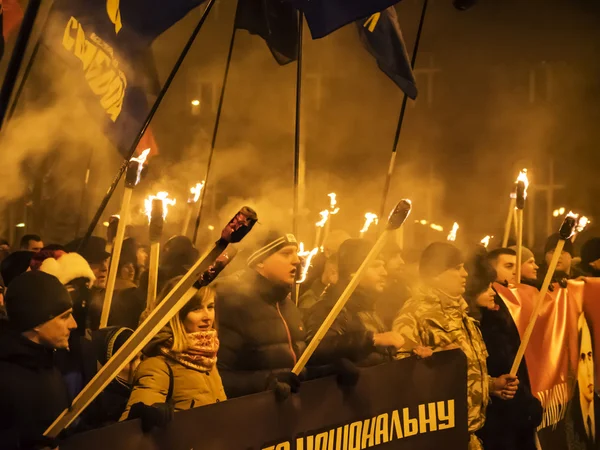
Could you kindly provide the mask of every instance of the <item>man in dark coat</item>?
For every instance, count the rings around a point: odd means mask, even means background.
[[[488,407],[485,425],[478,433],[486,450],[536,450],[535,431],[542,419],[542,406],[538,399],[533,396],[525,359],[524,358],[517,372],[520,383],[514,398],[501,402],[491,402]],[[489,354],[487,362],[489,374],[493,377],[509,372],[520,345],[520,338],[518,330],[506,305],[501,296],[497,293],[494,300],[499,309],[495,310],[483,308],[480,328]],[[496,283],[494,285],[496,292],[500,289],[507,295],[514,295],[504,286],[507,282],[513,284],[516,267],[516,251],[509,249],[498,249],[488,254],[488,260],[497,273]]]
[[[290,372],[305,348],[305,334],[300,311],[290,299],[290,295],[299,262],[297,241],[293,235],[270,232],[255,252],[248,258],[248,268],[239,275],[217,286],[216,316],[218,323],[220,346],[218,354],[218,367],[228,399],[271,389],[296,391],[301,381]]]
[[[392,354],[405,343],[400,335],[388,331],[375,309],[376,304],[385,287],[387,273],[382,259],[376,259],[366,271],[357,288],[336,319],[317,349],[311,360],[315,364],[326,364],[332,359],[346,358],[358,366],[371,366],[392,360]],[[313,306],[306,316],[307,332],[310,340],[314,336],[372,247],[371,243],[362,239],[350,239],[341,244],[338,256],[339,281],[326,292],[324,299]],[[395,350],[390,354],[390,348]]]
[[[68,292],[58,279],[52,275],[39,271],[23,273],[13,280],[7,292],[6,301],[8,320],[2,327],[0,338],[0,449],[23,449],[56,448],[56,442],[43,436],[44,432],[70,403],[66,386],[54,363],[54,350],[68,348],[70,332],[77,327],[72,315],[72,303]]]

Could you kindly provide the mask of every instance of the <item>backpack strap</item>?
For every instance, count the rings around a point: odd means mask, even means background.
[[[164,360],[167,367],[167,369],[169,376],[169,385],[167,395],[165,402],[166,403],[168,403],[172,401],[174,386],[174,377],[172,368],[166,358]]]

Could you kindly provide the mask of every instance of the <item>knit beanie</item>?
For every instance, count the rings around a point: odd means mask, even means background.
[[[39,271],[31,271],[22,274],[13,279],[7,291],[5,301],[9,323],[13,329],[19,332],[28,331],[55,318],[72,308],[71,298],[67,290],[55,276]]]
[[[419,271],[421,276],[427,278],[433,278],[448,270],[453,268],[465,262],[463,255],[457,247],[447,242],[434,242],[427,247],[423,252],[419,264]]]
[[[555,250],[557,244],[560,238],[560,236],[557,232],[548,238],[546,242],[544,250],[544,254],[549,252]],[[568,253],[573,256],[574,252],[573,244],[569,238],[565,243],[563,251]]]
[[[0,264],[0,272],[6,286],[8,286],[14,278],[28,270],[31,260],[35,253],[30,251],[16,251],[7,256]]]
[[[525,247],[521,247],[521,257],[522,263],[524,263],[533,258],[534,258],[534,255],[532,251]],[[512,246],[508,248],[516,252],[518,251],[518,247],[516,246]]]
[[[252,268],[283,248],[290,245],[298,247],[297,240],[293,234],[283,234],[276,231],[269,231],[263,240],[260,241],[257,249],[250,256],[247,261],[248,266]]]
[[[103,367],[107,362],[114,355],[131,336],[134,332],[132,329],[124,327],[114,326],[104,328],[92,332],[92,343],[96,353],[97,360]]]
[[[60,282],[64,285],[68,284],[74,280],[80,278],[87,279],[86,283],[89,288],[96,278],[89,264],[82,256],[77,253],[66,253],[57,258],[49,257],[42,261],[39,270],[52,275],[58,278]]]
[[[600,238],[592,238],[583,245],[581,249],[581,258],[583,264],[588,265],[596,260],[600,259]]]
[[[348,280],[358,269],[372,248],[373,244],[367,240],[361,239],[349,239],[342,243],[338,252],[338,271],[340,280]]]
[[[57,259],[66,254],[67,252],[64,247],[52,245],[45,247],[41,250],[33,255],[29,266],[31,270],[39,270],[42,264],[46,259],[50,258]]]

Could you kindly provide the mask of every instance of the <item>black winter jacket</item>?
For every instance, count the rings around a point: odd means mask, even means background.
[[[299,309],[293,304],[289,297],[290,289],[274,284],[257,273],[253,270],[248,269],[240,275],[221,282],[217,287],[216,313],[220,344],[217,364],[228,399],[263,391],[267,388],[267,379],[272,372],[290,371],[305,348],[305,333]]]
[[[385,325],[375,310],[376,301],[357,289],[338,316],[315,352],[311,359],[311,364],[326,364],[334,360],[345,358],[362,367],[367,367],[391,361],[391,354],[386,350],[376,348],[373,344],[373,335],[387,331]],[[306,323],[309,340],[312,339],[340,296],[345,286],[338,285],[330,287],[321,300],[310,309],[306,316]]]
[[[0,450],[21,448],[20,443],[23,434],[34,435],[41,435],[70,403],[66,386],[59,371],[54,366],[54,351],[32,342],[18,334],[2,328],[0,332]]]
[[[525,360],[523,359],[517,373],[520,383],[515,397],[511,400],[502,400],[494,397],[487,410],[487,416],[485,425],[478,433],[484,444],[484,450],[536,450],[535,430],[542,420],[542,406],[538,399],[533,396]],[[487,360],[488,372],[493,378],[510,372],[511,366],[520,344],[520,338],[518,330],[507,307],[502,299],[497,295],[494,302],[501,308],[497,311],[482,309],[481,330],[489,355]]]

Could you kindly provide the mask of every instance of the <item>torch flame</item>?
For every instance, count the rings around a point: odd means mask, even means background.
[[[336,206],[337,204],[337,194],[335,193],[330,193],[328,195],[330,199],[330,203],[329,214],[334,215],[338,213],[340,209]]]
[[[453,226],[447,237],[447,240],[450,241],[454,241],[456,240],[457,232],[459,228],[458,222],[457,224],[456,221],[453,225]]]
[[[190,193],[192,194],[189,198],[188,203],[196,203],[199,201],[202,190],[205,184],[205,183],[204,179],[201,183],[198,183],[190,189]]]
[[[366,233],[369,229],[373,222],[377,225],[378,223],[378,216],[375,214],[369,212],[365,214],[365,222],[363,227],[360,231],[360,233]]]
[[[160,199],[163,204],[163,219],[166,219],[168,212],[168,206],[174,206],[176,203],[176,199],[172,199],[168,198],[169,194],[163,191],[157,193],[156,196],[151,195],[144,200],[145,211],[149,221],[151,220],[152,210],[152,203],[154,199]]]
[[[148,148],[141,153],[139,157],[132,157],[130,161],[134,161],[139,163],[137,171],[136,185],[139,184],[144,165],[149,154],[151,150],[152,149]]]
[[[493,237],[488,235],[489,236],[485,236],[480,242],[485,248],[488,248],[490,241]]]
[[[581,233],[590,222],[590,220],[585,216],[581,216],[578,221],[576,228],[577,233]]]
[[[433,222],[430,226],[430,228],[436,231],[443,232],[444,230],[445,229],[441,226],[434,223]]]
[[[519,182],[523,182],[525,187],[524,192],[524,197],[526,200],[527,196],[527,191],[529,184],[528,176],[527,175],[527,170],[525,167],[520,173],[517,179],[517,183]]]
[[[315,226],[322,228],[324,227],[329,217],[330,212],[328,210],[324,210],[320,212],[321,218],[321,220],[315,224],[317,225]]]
[[[304,248],[304,244],[302,241],[299,245],[298,257],[304,258],[301,268],[300,278],[297,280],[297,284],[301,284],[306,280],[309,268],[310,268],[313,257],[318,253],[319,248],[314,248],[310,251],[306,251]]]

